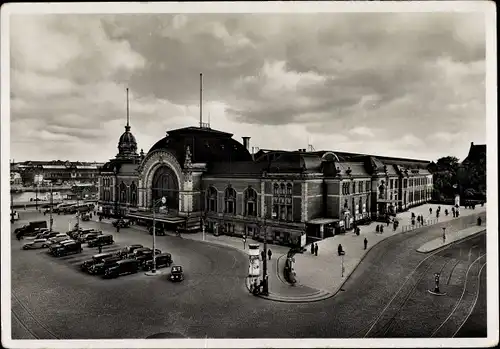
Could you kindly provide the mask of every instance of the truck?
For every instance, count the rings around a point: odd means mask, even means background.
[[[29,236],[39,232],[36,230],[39,230],[43,228],[47,228],[47,221],[31,221],[33,222],[29,222],[29,224],[25,225],[14,230],[14,234],[15,234],[17,238],[21,238],[24,236]]]

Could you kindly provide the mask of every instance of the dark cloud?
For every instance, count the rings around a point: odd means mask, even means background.
[[[337,13],[303,14],[177,14],[16,16],[11,22],[11,108],[13,145],[39,140],[41,153],[50,148],[46,142],[69,142],[72,146],[62,150],[77,156],[94,152],[107,158],[113,156],[125,119],[125,88],[130,87],[133,131],[141,146],[147,149],[170,128],[197,123],[200,71],[204,74],[205,120],[211,112],[212,126],[235,133],[238,137],[250,135],[262,147],[302,148],[305,133],[323,148],[361,151],[365,137],[371,138],[372,146],[390,152],[393,145],[402,150],[406,144],[434,154],[439,137],[447,140],[447,146],[464,151],[472,138],[479,142],[485,138],[485,39],[483,14],[466,13],[435,13]],[[276,126],[289,136],[279,141],[275,135]],[[31,151],[15,149],[16,157],[34,155]]]

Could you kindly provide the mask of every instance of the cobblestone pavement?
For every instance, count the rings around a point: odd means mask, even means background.
[[[446,222],[451,222],[458,219],[452,217],[451,213],[451,206],[441,205],[441,216],[436,220],[435,213],[438,205],[425,204],[421,206],[413,208],[409,211],[398,214],[396,218],[400,221],[400,225],[395,232],[392,226],[384,224],[384,233],[376,233],[376,226],[382,223],[374,222],[368,225],[360,226],[360,235],[358,236],[352,232],[328,238],[318,242],[318,256],[312,255],[309,251],[310,244],[306,248],[306,252],[296,255],[294,267],[300,284],[313,288],[336,293],[348,277],[372,247],[382,241],[397,234],[416,233],[440,226],[446,226]],[[475,210],[460,208],[460,217],[478,214],[486,212],[486,205],[484,207],[478,206]],[[412,227],[411,222],[411,215],[412,211],[416,215],[423,215],[426,222],[425,226]],[[337,248],[340,243],[346,253],[343,259],[344,275],[342,278],[342,258],[338,255]],[[459,227],[455,229],[447,229],[450,237],[463,227]],[[444,216],[444,209],[450,210],[450,216]],[[364,238],[368,241],[367,250],[364,249]],[[429,214],[429,208],[433,208],[433,214]]]

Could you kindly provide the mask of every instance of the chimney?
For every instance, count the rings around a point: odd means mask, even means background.
[[[251,137],[242,137],[243,141],[243,144],[246,149],[249,150],[250,138]]]
[[[471,147],[474,146],[474,142],[471,142]]]

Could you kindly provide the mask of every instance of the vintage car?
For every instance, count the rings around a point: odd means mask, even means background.
[[[87,260],[84,261],[80,266],[80,267],[82,271],[86,271],[88,272],[92,266],[96,264],[101,263],[104,259],[116,256],[115,254],[111,253],[100,253],[102,254],[93,255],[91,259]]]
[[[163,254],[158,254],[155,259],[156,261],[156,268],[170,267],[170,266],[173,262],[172,258],[170,253],[161,253]],[[146,260],[143,265],[143,269],[147,271],[152,270],[153,268],[153,258]]]
[[[98,263],[93,264],[88,270],[89,273],[93,275],[100,275],[104,274],[106,270],[110,268],[115,266],[117,262],[121,260],[121,258],[117,255],[112,255],[105,258],[104,258]]]
[[[67,240],[71,238],[65,234],[59,234],[57,235],[52,237],[48,239],[49,246],[50,245],[55,244],[55,243],[59,243]]]
[[[49,244],[47,239],[36,239],[31,242],[24,244],[22,248],[23,250],[34,249],[46,248],[49,247]]]
[[[127,259],[125,260],[121,260],[117,262],[112,266],[106,269],[104,273],[104,278],[115,278],[127,274],[137,273],[139,269],[139,262],[133,259]]]
[[[127,246],[124,248],[119,252],[117,253],[123,258],[127,258],[130,256],[132,259],[133,255],[133,254],[136,249],[140,249],[143,248],[143,245],[139,244],[135,244]]]
[[[80,243],[72,240],[68,240],[60,243],[52,244],[49,249],[50,253],[55,256],[59,257],[74,253],[81,253],[83,249],[82,248]]]
[[[77,240],[81,243],[85,243],[95,239],[99,236],[103,234],[102,233],[101,231],[94,231],[92,232],[83,234],[79,236]]]
[[[166,234],[166,230],[161,226],[157,225],[155,229],[155,232],[156,236],[165,236]],[[148,229],[150,235],[153,235],[153,226],[150,226]]]
[[[184,280],[184,276],[182,266],[172,266],[170,275],[169,279],[172,281],[180,281]]]
[[[119,219],[112,222],[112,223],[114,227],[127,228],[130,226],[130,220],[126,219]]]
[[[113,236],[108,234],[109,235],[100,235],[95,237],[97,238],[89,240],[88,243],[88,247],[96,247],[101,246],[114,244],[114,241]]]

